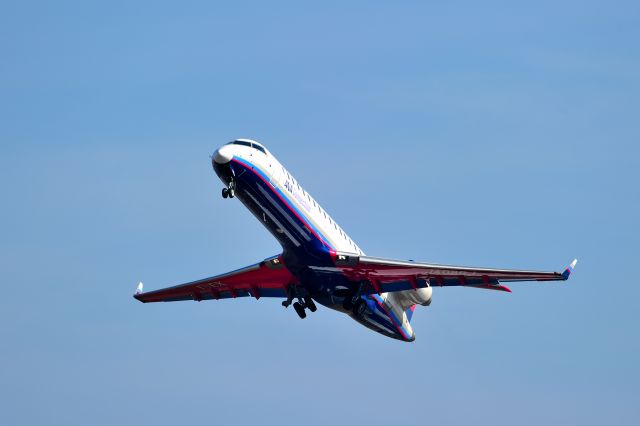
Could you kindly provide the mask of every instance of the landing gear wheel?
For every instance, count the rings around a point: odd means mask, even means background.
[[[232,188],[231,187],[228,191],[229,198],[234,198],[235,196],[235,190]]]
[[[226,199],[227,198],[228,198],[230,194],[229,195],[229,190],[227,188],[223,188],[222,191],[222,197]]]
[[[293,305],[294,308],[296,312],[301,319],[303,319],[306,317],[306,313],[304,308],[299,302],[295,302]]]
[[[343,305],[342,305],[345,310],[349,311],[353,309],[353,301],[351,296],[348,296],[344,298]]]
[[[358,317],[362,317],[366,313],[367,307],[366,302],[362,299],[358,299],[354,305],[353,310],[354,314]]]
[[[311,297],[308,296],[304,298],[304,303],[307,308],[312,312],[316,312],[317,308],[314,302]]]

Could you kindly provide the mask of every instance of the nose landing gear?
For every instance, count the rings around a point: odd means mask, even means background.
[[[222,196],[224,199],[229,198],[234,198],[235,196],[235,186],[236,188],[235,180],[231,180],[228,187],[222,189]]]
[[[222,197],[226,199],[227,198],[234,198],[235,194],[235,192],[233,189],[223,188],[222,191]]]

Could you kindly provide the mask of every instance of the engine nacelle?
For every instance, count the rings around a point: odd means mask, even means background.
[[[432,297],[432,290],[429,286],[425,288],[413,289],[389,293],[387,299],[389,300],[395,305],[399,307],[404,311],[415,304],[426,306],[430,305]]]

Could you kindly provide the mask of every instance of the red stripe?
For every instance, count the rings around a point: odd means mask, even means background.
[[[402,327],[402,326],[397,323],[393,317],[393,316],[386,308],[383,303],[381,303],[374,295],[373,300],[378,304],[376,305],[380,306],[387,316],[391,321],[394,326],[395,326],[402,336],[404,338],[409,341],[409,338]]]
[[[324,240],[324,239],[319,236],[310,226],[307,221],[300,217],[297,213],[284,198],[280,195],[278,191],[274,191],[278,197],[289,209],[304,225],[316,238],[322,242],[322,244],[328,248],[330,248]],[[263,177],[252,168],[251,167],[251,171],[257,176],[265,183],[275,189],[275,187],[271,183],[266,181]],[[246,167],[243,163],[239,161],[234,158],[232,160]]]

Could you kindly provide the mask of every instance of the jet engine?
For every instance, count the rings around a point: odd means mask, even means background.
[[[414,305],[418,304],[424,306],[429,306],[432,298],[432,290],[429,286],[425,288],[413,289],[389,293],[387,299],[391,301],[395,305],[400,307],[404,311]]]

